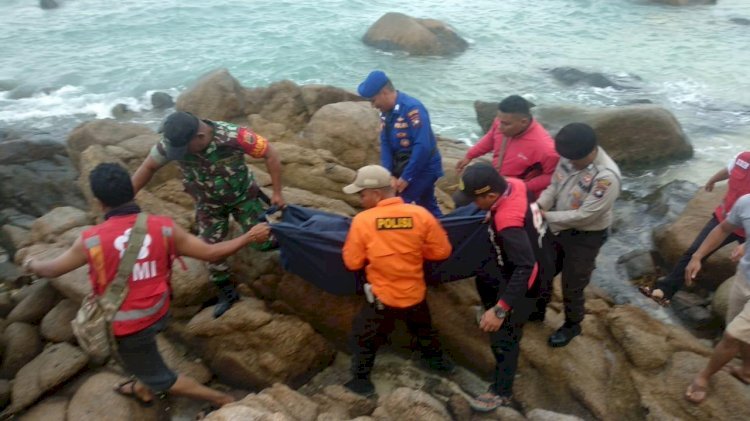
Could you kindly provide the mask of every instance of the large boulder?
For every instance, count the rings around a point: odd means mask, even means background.
[[[172,271],[172,275],[170,283],[172,287],[172,305],[178,307],[185,307],[202,304],[213,292],[213,288],[209,280],[209,274],[205,263],[195,259],[186,257],[182,257],[173,263]]]
[[[39,355],[21,369],[17,374],[13,383],[11,405],[7,412],[16,412],[30,405],[48,391],[62,384],[75,375],[87,365],[88,359],[87,355],[78,348],[66,343],[58,343],[48,347]]]
[[[41,279],[29,287],[30,291],[23,300],[18,303],[8,316],[7,320],[11,322],[22,322],[32,324],[36,324],[53,308],[60,298],[59,295],[48,279]]]
[[[554,107],[540,107],[534,113],[547,130],[553,135],[563,126],[572,122],[581,122],[589,124],[595,130],[599,143],[621,168],[630,168],[647,166],[670,160],[691,158],[693,150],[680,124],[671,112],[657,105],[643,104],[603,108],[586,108],[562,106]]]
[[[213,317],[213,308],[207,308],[197,315],[188,323],[185,333],[187,341],[195,344],[214,372],[224,381],[241,387],[262,388],[277,382],[298,386],[302,384],[331,361],[333,351],[323,337],[314,331],[311,326],[295,317],[270,313],[263,302],[256,299],[248,298],[237,303],[222,317],[217,319]]]
[[[344,165],[354,170],[366,165],[375,164],[380,162],[379,142],[380,120],[376,111],[366,102],[341,102],[326,105],[319,109],[311,119],[304,132],[305,141],[302,145],[314,149],[323,149],[329,151]]]
[[[432,19],[417,19],[401,13],[389,12],[384,15],[369,28],[363,38],[364,43],[379,49],[387,51],[405,51],[414,55],[450,55],[464,52],[468,47],[468,43],[462,38],[448,25],[440,21]]]
[[[43,400],[29,409],[22,415],[18,417],[18,421],[66,421],[66,415],[68,403],[68,399],[66,397],[58,396],[53,396]]]
[[[43,345],[36,327],[29,324],[16,322],[7,326],[2,336],[2,342],[4,345],[4,356],[0,370],[0,378],[12,379],[20,369],[37,356],[42,351]]]
[[[498,112],[498,102],[491,102],[476,100],[474,103],[474,107],[477,121],[483,134],[489,131]]]
[[[244,111],[245,115],[251,116],[257,114],[269,122],[280,123],[288,130],[294,133],[301,131],[309,120],[310,116],[300,85],[288,80],[273,83],[267,87],[247,89],[245,95],[247,105]]]
[[[54,242],[58,236],[72,228],[89,225],[92,221],[89,215],[80,209],[69,206],[65,206],[55,208],[35,221],[31,230],[31,242]]]
[[[688,248],[710,218],[715,208],[721,201],[726,192],[726,185],[721,185],[714,188],[712,192],[708,192],[703,189],[699,189],[693,198],[687,205],[678,219],[671,224],[660,227],[654,231],[654,246],[670,269]],[[701,285],[714,289],[722,282],[734,274],[736,265],[730,259],[730,253],[737,244],[729,244],[716,252],[704,262],[702,270],[698,275],[697,282]]]
[[[380,398],[378,402],[379,406],[375,411],[381,411],[381,414],[389,419],[438,420],[450,421],[452,418],[449,414],[444,405],[436,399],[425,392],[402,387],[395,390],[390,394]]]
[[[714,315],[726,323],[731,322],[727,319],[727,315],[730,291],[731,291],[736,276],[734,276],[721,283],[721,284],[716,290],[711,301],[711,310]]]
[[[177,98],[176,109],[193,113],[200,118],[225,121],[236,117],[245,115],[245,92],[239,82],[231,75],[227,69],[223,68],[213,71],[201,77],[194,86],[184,92]]]
[[[43,317],[40,327],[41,334],[47,341],[54,342],[70,342],[75,338],[72,330],[71,321],[74,319],[80,305],[69,299],[63,299]]]
[[[80,154],[88,147],[94,145],[115,145],[125,140],[141,135],[153,135],[153,131],[147,127],[142,125],[133,123],[119,122],[113,119],[100,119],[82,123],[73,130],[68,137],[67,143],[68,153],[75,167],[80,170]]]
[[[81,421],[98,421],[102,420],[115,421],[130,421],[134,420],[145,421],[154,421],[161,420],[160,414],[163,410],[157,399],[157,404],[147,408],[141,405],[134,399],[118,394],[113,390],[113,386],[124,380],[121,376],[107,371],[101,371],[87,379],[77,390],[70,401],[68,406],[67,419]]]
[[[600,73],[582,71],[578,69],[570,67],[557,67],[547,71],[557,80],[567,86],[578,84],[583,84],[599,88],[606,88],[611,87],[615,89],[624,89],[629,88],[613,81],[609,78]]]
[[[324,150],[314,150],[293,144],[284,143],[276,145],[283,166],[282,181],[284,185],[301,189],[323,196],[341,200],[353,206],[359,206],[359,198],[355,195],[350,195],[343,193],[342,188],[353,181],[356,175],[356,171],[346,166],[329,152]]]
[[[180,374],[188,376],[199,382],[204,384],[209,382],[212,378],[212,374],[208,368],[198,359],[190,355],[185,347],[178,343],[169,340],[162,334],[158,334],[156,339],[159,352],[168,367]]]
[[[151,103],[154,109],[159,110],[163,110],[174,106],[175,103],[172,97],[168,94],[164,92],[154,92],[151,96]]]

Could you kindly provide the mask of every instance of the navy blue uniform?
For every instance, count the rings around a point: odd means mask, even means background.
[[[406,203],[415,203],[424,207],[437,217],[442,215],[437,203],[434,193],[434,184],[443,174],[440,152],[437,147],[436,139],[432,131],[428,113],[420,101],[402,92],[398,92],[394,109],[387,113],[381,113],[382,128],[381,135],[381,165],[389,170],[394,176],[404,179],[409,183],[406,189],[400,194]]]

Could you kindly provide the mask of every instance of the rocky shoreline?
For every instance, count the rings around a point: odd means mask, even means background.
[[[707,402],[697,407],[683,400],[684,388],[709,354],[711,344],[697,339],[683,328],[662,323],[631,305],[617,305],[600,289],[589,287],[583,335],[564,349],[554,350],[546,346],[546,338],[562,321],[559,287],[544,323],[527,325],[515,391],[520,411],[504,409],[483,416],[469,411],[464,392],[478,393],[494,364],[485,336],[476,327],[473,315],[479,300],[470,280],[434,286],[427,293],[435,324],[450,354],[464,368],[447,380],[428,375],[411,364],[408,337],[402,332],[394,337],[390,353],[374,371],[381,397],[374,402],[343,391],[340,365],[353,315],[362,304],[361,298],[332,296],[280,268],[277,252],[262,253],[248,248],[230,259],[245,298],[220,319],[214,320],[200,304],[211,294],[204,265],[187,259],[187,269],[175,268],[173,321],[159,343],[170,365],[204,382],[218,382],[248,395],[239,402],[210,414],[207,419],[343,420],[348,419],[563,419],[561,413],[584,419],[744,419],[750,414],[747,387],[726,373],[717,374]],[[65,148],[10,138],[0,141],[0,198],[5,208],[0,211],[0,263],[6,290],[0,293],[0,327],[4,327],[0,388],[0,404],[23,419],[187,419],[198,410],[189,402],[170,399],[148,410],[110,391],[118,376],[114,367],[94,367],[76,346],[68,323],[89,287],[85,267],[65,276],[24,286],[15,265],[30,254],[57,255],[84,229],[102,218],[91,210],[91,195],[86,186],[88,172],[100,162],[119,162],[133,172],[160,135],[141,125],[116,120],[97,120],[84,123],[70,133]],[[375,111],[356,95],[336,87],[278,82],[262,88],[244,88],[224,69],[206,75],[177,99],[176,107],[205,117],[248,125],[274,142],[281,155],[286,201],[351,216],[358,202],[340,192],[360,165],[379,162],[377,135],[379,120]],[[563,121],[583,120],[595,127],[605,149],[626,168],[640,168],[689,157],[693,150],[670,111],[649,103],[597,110],[562,107],[534,109],[537,116],[553,133]],[[700,229],[723,191],[717,188],[713,193],[698,192],[675,223],[655,232],[656,254],[670,265]],[[192,199],[183,191],[175,165],[162,169],[136,200],[148,212],[170,215],[185,228],[193,227]],[[446,212],[454,208],[450,196],[457,183],[454,167],[467,145],[448,139],[439,139],[446,175],[439,183],[438,201]],[[708,292],[733,274],[732,264],[719,252],[702,282]],[[264,188],[271,182],[260,161],[247,161]],[[643,276],[653,274],[657,265],[648,259],[639,264]]]

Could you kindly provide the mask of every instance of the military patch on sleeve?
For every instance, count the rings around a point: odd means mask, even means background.
[[[413,229],[413,217],[385,217],[383,218],[376,218],[376,230],[392,230]]]
[[[407,115],[410,121],[412,126],[416,128],[421,127],[421,119],[420,114],[418,109],[415,109],[408,112]]]
[[[597,198],[602,198],[612,183],[610,180],[604,179],[597,179],[592,194]]]
[[[268,142],[266,138],[244,127],[240,127],[238,131],[237,138],[240,145],[247,154],[254,158],[264,158],[268,147]]]

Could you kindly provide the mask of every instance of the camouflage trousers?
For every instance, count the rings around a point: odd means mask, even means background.
[[[199,203],[196,208],[196,222],[198,226],[198,236],[209,244],[214,244],[225,240],[228,234],[230,215],[239,223],[244,233],[257,224],[264,211],[262,203],[258,198],[242,200],[233,205],[223,205]],[[209,263],[208,267],[211,281],[216,285],[223,285],[230,281],[231,276],[228,263],[225,261]],[[269,249],[270,241],[259,245],[253,244],[252,247],[260,250]]]

